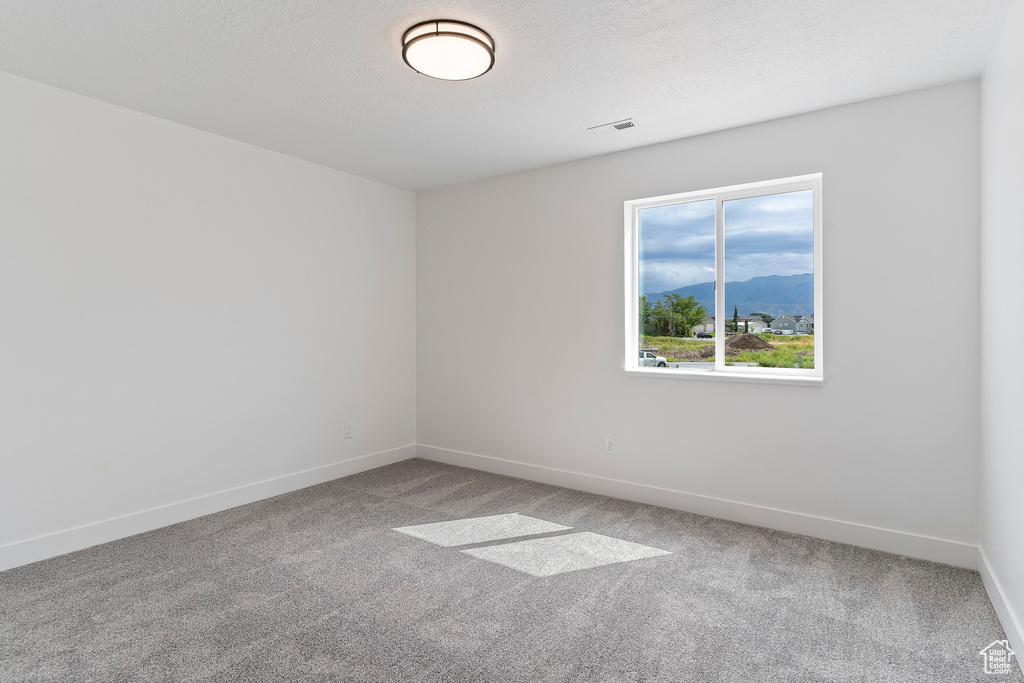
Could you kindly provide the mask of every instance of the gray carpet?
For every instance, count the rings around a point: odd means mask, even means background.
[[[411,460],[64,556],[0,573],[0,681],[479,681],[483,682],[586,681],[1021,681],[1021,675],[985,676],[978,651],[1004,636],[976,572],[420,460]],[[577,534],[586,539],[608,537],[665,551],[656,556],[540,577],[481,558],[515,539],[446,547],[392,528],[509,513],[539,519],[500,518],[505,527],[539,526],[541,539]],[[490,548],[474,557],[463,550]]]

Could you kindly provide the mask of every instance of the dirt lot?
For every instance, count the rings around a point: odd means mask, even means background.
[[[774,346],[760,336],[752,334],[740,334],[727,337],[726,342],[726,356],[736,356],[745,351],[774,350]]]
[[[734,358],[744,353],[751,357],[743,359],[754,361],[757,354],[761,355],[758,359],[763,365],[767,362],[784,364],[780,366],[790,366],[790,361],[796,362],[796,356],[803,356],[812,363],[814,336],[797,336],[742,334],[727,336],[726,347],[726,356]],[[715,344],[713,339],[654,337],[646,337],[644,346],[658,349],[657,353],[665,357],[670,362],[693,362],[706,361],[714,358]],[[780,355],[779,351],[786,359],[780,357],[768,362],[764,356],[765,352],[773,358]]]

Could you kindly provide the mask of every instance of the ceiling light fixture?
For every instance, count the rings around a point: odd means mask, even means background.
[[[438,79],[456,81],[473,79],[482,75],[491,69],[494,63],[494,42],[490,35],[478,27],[463,22],[451,20],[433,20],[417,24],[407,30],[403,37],[403,60],[418,73]]]

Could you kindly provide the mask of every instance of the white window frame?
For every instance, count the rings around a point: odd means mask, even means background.
[[[625,326],[624,370],[627,374],[654,377],[813,385],[822,383],[824,378],[823,316],[822,269],[822,173],[817,173],[780,179],[625,201],[624,206],[625,230],[624,254],[625,258]],[[813,273],[815,332],[813,369],[783,368],[751,368],[725,365],[726,314],[722,313],[725,307],[724,201],[807,190],[813,191]],[[642,367],[638,365],[637,350],[639,346],[639,213],[641,209],[705,200],[714,199],[716,223],[715,270],[715,369],[698,369]]]

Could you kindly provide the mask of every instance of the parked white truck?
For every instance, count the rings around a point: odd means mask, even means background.
[[[658,349],[651,350],[639,350],[639,367],[667,367],[667,358],[659,356],[652,352]]]

